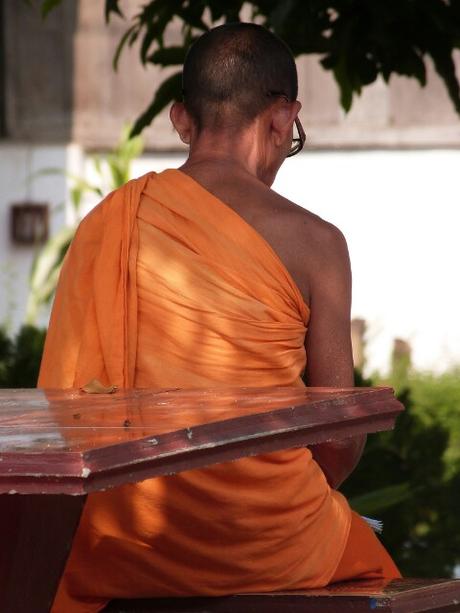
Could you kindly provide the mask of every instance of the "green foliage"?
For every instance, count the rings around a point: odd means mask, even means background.
[[[92,163],[97,179],[97,183],[93,184],[81,177],[65,173],[71,182],[70,199],[74,214],[74,223],[64,227],[51,237],[37,253],[32,264],[29,281],[29,292],[26,313],[26,322],[30,325],[35,325],[41,308],[50,303],[54,295],[63,261],[82,215],[81,206],[85,196],[90,195],[102,199],[105,194],[125,184],[130,178],[132,161],[141,155],[143,148],[143,142],[141,137],[130,137],[131,126],[124,126],[118,146],[104,157],[93,156]],[[51,168],[41,171],[38,175],[51,174],[62,174],[63,170]]]
[[[460,92],[452,56],[452,50],[458,46],[460,38],[460,13],[458,4],[434,0],[415,2],[411,0],[374,0],[368,3],[361,0],[286,0],[282,2],[271,0],[250,1],[254,17],[287,41],[296,56],[304,54],[319,54],[324,68],[332,71],[340,89],[341,104],[347,112],[351,107],[354,95],[361,93],[363,87],[374,82],[380,74],[387,82],[393,73],[417,79],[422,86],[426,81],[425,58],[430,56],[437,71],[443,80],[456,110],[460,113]],[[135,19],[135,40],[141,36],[141,62],[164,66],[180,65],[194,33],[205,31],[209,25],[215,25],[220,21],[239,21],[243,3],[238,1],[219,2],[210,0],[200,2],[152,0]],[[164,35],[169,24],[178,16],[182,21],[183,43],[182,47],[164,48]],[[142,117],[146,123],[159,113],[159,105],[152,104]],[[165,104],[181,97],[180,84],[177,84]],[[211,20],[205,18],[206,8],[210,12]],[[139,130],[140,118],[136,124]]]
[[[28,388],[35,387],[37,380],[46,331],[30,326],[23,326],[17,335],[13,340],[9,339],[4,329],[0,327],[0,388]]]
[[[375,489],[369,492],[355,496],[349,501],[354,510],[364,515],[369,516],[381,513],[385,510],[410,498],[412,494],[409,483],[405,482],[394,485],[384,486],[379,489]]]
[[[44,20],[48,15],[48,14],[58,6],[62,4],[63,0],[22,0],[23,3],[31,7],[32,7],[38,3],[41,16]]]
[[[382,539],[403,573],[412,576],[451,576],[456,565],[460,563],[460,466],[457,441],[460,389],[460,379],[450,374],[439,376],[418,374],[409,379],[406,387],[400,391],[399,396],[407,410],[398,418],[395,431],[370,435],[362,460],[353,474],[344,484],[342,490],[358,512],[376,516],[385,523]],[[372,383],[357,376],[357,383],[367,385]],[[446,389],[450,400],[446,401]],[[455,448],[457,455],[451,452]]]
[[[427,426],[434,424],[443,424],[450,432],[449,444],[444,455],[449,475],[453,474],[460,460],[460,369],[456,368],[452,370],[439,375],[428,373],[412,372],[408,374],[406,385],[410,388],[414,404],[417,408],[417,414]]]
[[[102,182],[104,174],[104,163],[106,164],[109,172],[109,182],[108,189],[112,190],[122,186],[131,178],[131,169],[132,161],[141,155],[144,147],[142,138],[138,136],[134,138],[131,134],[131,126],[126,125],[123,129],[119,143],[112,152],[105,157],[105,161],[97,157],[93,158],[95,168]]]
[[[135,136],[141,133],[144,128],[149,125],[153,120],[173,99],[177,98],[177,92],[181,90],[182,75],[180,71],[165,80],[160,86],[156,92],[152,102],[143,114],[142,113],[135,123],[132,130],[132,136]]]
[[[111,13],[113,12],[123,18],[123,14],[118,5],[118,0],[106,0],[105,3],[105,19],[107,23],[109,22]]]
[[[317,54],[324,68],[332,71],[339,87],[341,104],[346,111],[350,109],[355,95],[359,95],[364,87],[374,82],[380,75],[387,82],[393,73],[416,79],[423,87],[426,82],[426,59],[430,58],[443,81],[456,111],[460,114],[460,88],[453,59],[453,51],[460,47],[460,3],[456,0],[254,0],[247,2],[240,0],[150,0],[141,6],[120,41],[113,62],[116,69],[123,49],[140,40],[140,59],[143,64],[151,63],[162,67],[181,66],[187,50],[194,38],[211,27],[223,22],[241,21],[243,6],[252,12],[252,18],[271,29],[288,43],[296,57],[305,54]],[[149,106],[136,121],[134,130],[137,135],[152,121],[169,102],[181,99],[180,78],[169,79],[160,85]],[[179,19],[181,23],[182,40],[180,45],[165,46],[165,35],[170,25]],[[105,0],[104,14],[107,23],[113,15],[124,18],[119,0]],[[41,0],[42,15],[46,15],[63,0]]]
[[[5,329],[2,327],[0,330],[0,388],[8,387],[7,383],[9,376],[9,366],[11,359],[13,351],[12,343],[6,333]]]
[[[41,14],[43,18],[46,18],[49,13],[56,7],[62,3],[62,0],[43,0],[41,7]]]
[[[36,323],[40,307],[43,305],[49,304],[54,294],[63,260],[72,240],[76,228],[73,226],[65,226],[50,238],[36,256],[33,261],[30,273],[29,284],[29,292],[26,310],[26,321],[30,324]]]
[[[323,67],[332,71],[339,87],[341,104],[346,111],[350,109],[355,95],[359,95],[364,87],[372,83],[381,75],[386,82],[393,73],[416,79],[423,86],[426,82],[425,60],[430,57],[436,70],[444,82],[455,109],[460,113],[460,89],[452,56],[453,50],[460,47],[460,4],[453,0],[371,0],[256,0],[245,3],[239,0],[151,0],[143,5],[122,37],[114,58],[116,67],[123,48],[140,40],[140,61],[145,64],[151,63],[162,67],[181,66],[187,50],[192,40],[211,26],[224,22],[240,21],[243,5],[252,11],[252,17],[275,32],[289,44],[295,56],[306,54],[318,54]],[[149,106],[136,121],[134,133],[139,134],[171,101],[181,99],[181,80],[175,75],[160,85]],[[169,26],[179,19],[182,24],[182,40],[180,45],[165,46],[165,35]],[[122,16],[119,0],[105,0],[105,14],[107,22],[112,15]]]

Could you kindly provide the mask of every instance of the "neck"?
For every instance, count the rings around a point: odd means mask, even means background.
[[[183,170],[191,169],[197,166],[223,171],[236,175],[251,175],[270,187],[273,182],[278,168],[274,169],[267,163],[267,156],[257,137],[257,126],[251,126],[247,129],[232,133],[221,131],[217,133],[206,130],[192,136],[188,160],[184,163]]]

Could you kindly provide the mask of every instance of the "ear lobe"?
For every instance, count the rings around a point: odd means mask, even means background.
[[[178,133],[181,140],[186,144],[190,144],[191,137],[192,125],[191,119],[183,103],[181,102],[174,102],[170,110],[170,119],[174,127]]]

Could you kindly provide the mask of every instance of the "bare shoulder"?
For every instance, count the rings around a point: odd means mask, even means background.
[[[288,240],[295,249],[298,255],[317,265],[321,262],[323,265],[336,264],[337,259],[348,259],[348,250],[346,240],[341,230],[331,223],[312,212],[287,199],[272,190],[271,191],[274,207],[270,207],[274,210],[273,221],[282,231],[284,240]]]
[[[323,253],[343,249],[346,244],[345,237],[339,228],[315,214],[291,202],[292,219],[290,221],[292,227],[292,231],[297,233],[297,237],[305,248],[311,248],[317,251],[319,256]]]
[[[351,272],[347,244],[343,233],[336,226],[310,211],[285,198],[272,190],[266,194],[265,217],[254,218],[254,225],[268,239],[296,282],[306,301],[309,305],[316,286],[339,282],[347,285],[351,285]]]
[[[208,190],[230,206],[258,232],[272,247],[286,267],[297,284],[307,304],[309,305],[316,279],[324,283],[325,279],[336,272],[346,275],[349,265],[347,246],[343,234],[337,227],[311,212],[284,197],[252,177],[219,176],[219,180],[211,180],[208,176],[197,178]]]

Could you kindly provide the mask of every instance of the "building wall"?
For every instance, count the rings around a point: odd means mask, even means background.
[[[458,251],[455,245],[459,219],[456,184],[457,169],[460,159],[460,125],[441,82],[429,65],[429,86],[425,89],[404,78],[393,78],[387,87],[381,80],[365,90],[347,117],[339,107],[337,88],[331,76],[320,68],[317,57],[304,57],[299,60],[301,115],[308,137],[308,152],[286,161],[274,186],[280,192],[339,226],[347,236],[354,273],[353,315],[368,320],[368,368],[386,369],[393,339],[397,335],[412,342],[416,367],[441,370],[453,363],[460,363],[460,334],[457,320],[460,298],[456,284]],[[148,104],[156,84],[164,75],[151,67],[143,68],[139,63],[136,49],[126,51],[116,74],[110,65],[118,41],[127,24],[114,18],[109,28],[105,26],[100,2],[64,2],[44,23],[25,3],[0,0],[4,16],[6,108],[6,136],[0,143],[0,323],[9,323],[14,331],[23,322],[27,297],[27,278],[35,250],[12,245],[9,235],[9,212],[11,203],[30,199],[49,202],[55,209],[51,226],[56,230],[71,214],[68,198],[69,182],[63,174],[34,176],[38,171],[53,167],[91,178],[90,152],[107,150],[117,141],[123,122],[133,119]],[[144,134],[148,153],[134,164],[133,175],[180,164],[186,154],[164,113]],[[124,6],[129,13],[139,6],[138,0],[126,0]],[[57,208],[66,200],[66,209]],[[178,34],[172,29],[171,40]]]
[[[103,149],[114,145],[124,121],[132,121],[145,109],[151,100],[157,84],[178,68],[161,71],[151,65],[144,67],[139,63],[139,47],[124,50],[117,73],[112,70],[112,60],[119,40],[130,22],[113,16],[108,27],[104,22],[102,3],[78,0],[62,3],[45,21],[25,3],[8,0],[1,0],[4,14],[6,101],[6,128],[10,139],[37,142],[76,142],[88,149]],[[380,80],[365,89],[361,97],[356,99],[351,112],[346,116],[339,105],[338,90],[332,75],[321,68],[318,57],[303,56],[298,59],[300,92],[299,97],[303,104],[301,118],[308,129],[309,143],[312,148],[451,147],[460,145],[460,124],[449,100],[444,86],[429,62],[427,68],[427,87],[423,89],[415,82],[403,77],[392,77],[388,86]],[[148,149],[154,151],[177,150],[178,144],[165,111],[144,134]],[[124,0],[123,9],[128,17],[137,11],[142,2],[138,0]],[[179,42],[179,21],[168,30],[167,44]],[[460,51],[456,57],[460,69]]]
[[[460,226],[460,206],[456,175],[460,164],[460,150],[391,151],[341,151],[324,153],[314,152],[288,159],[281,169],[275,185],[280,192],[338,226],[347,238],[353,270],[353,316],[365,319],[368,325],[367,342],[367,371],[387,369],[394,337],[409,340],[413,350],[414,366],[439,372],[460,362],[460,327],[457,320],[460,307],[460,285],[457,281],[460,252],[458,245],[458,230]]]
[[[50,229],[51,235],[66,222],[66,208],[64,204],[67,197],[67,182],[64,174],[42,175],[36,174],[48,168],[66,168],[68,161],[67,147],[60,145],[30,145],[11,143],[0,145],[0,324],[15,330],[24,319],[28,292],[28,280],[30,268],[35,254],[35,247],[15,245],[11,240],[10,223],[11,205],[31,200],[42,203],[47,203],[51,206]],[[46,312],[42,319],[42,324],[48,320]]]
[[[4,22],[0,25],[3,29],[4,50],[5,108],[6,136],[11,140],[16,141],[61,143],[70,141],[73,121],[74,47],[74,36],[78,6],[76,2],[64,2],[60,8],[47,19],[43,21],[37,12],[25,3],[8,0],[0,0],[2,4]]]

